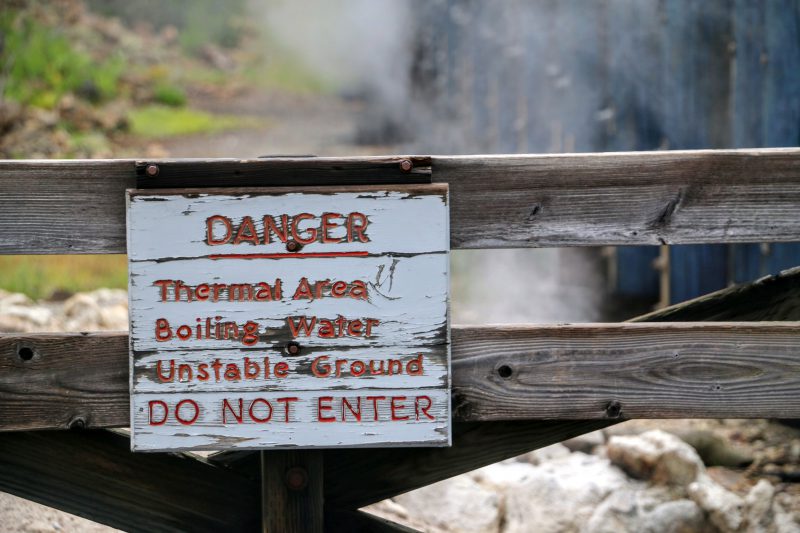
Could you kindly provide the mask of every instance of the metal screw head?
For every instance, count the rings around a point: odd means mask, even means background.
[[[145,170],[147,175],[151,177],[156,177],[159,173],[159,169],[158,165],[154,164],[148,164]]]
[[[290,252],[297,252],[302,248],[301,244],[294,240],[289,240],[286,244],[286,250]]]
[[[308,484],[308,473],[303,467],[292,467],[286,470],[285,482],[288,488],[293,491],[299,491],[305,489]]]
[[[286,349],[289,355],[296,355],[300,353],[301,347],[299,343],[295,341],[291,341],[287,343]]]
[[[413,168],[413,164],[410,160],[406,159],[405,159],[400,162],[400,169],[404,172],[409,172]]]

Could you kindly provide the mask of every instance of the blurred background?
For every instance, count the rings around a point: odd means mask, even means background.
[[[68,0],[40,1],[0,0],[0,158],[255,157],[266,155],[324,155],[535,153],[800,146],[800,0],[504,0],[173,0]],[[452,252],[452,323],[617,321],[800,264],[800,244],[750,244],[734,245],[475,251]],[[125,329],[127,325],[125,256],[1,257],[0,262],[0,331]],[[708,432],[747,457],[705,467],[725,469],[726,487],[743,498],[759,479],[767,479],[795,510],[799,508],[797,484],[778,472],[798,472],[800,435],[767,422],[705,421],[678,426],[673,432]],[[521,281],[512,300],[484,299],[512,279]],[[21,530],[52,529],[61,517],[39,525],[35,514],[14,523]],[[588,524],[577,521],[530,531],[570,531]],[[481,530],[499,530],[507,516]],[[706,520],[703,531],[725,530]]]

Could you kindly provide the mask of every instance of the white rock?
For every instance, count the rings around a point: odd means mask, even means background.
[[[752,533],[768,532],[770,527],[774,522],[775,515],[773,511],[773,502],[775,491],[771,483],[762,478],[755,486],[753,486],[745,498],[747,527]]]
[[[518,461],[529,463],[533,465],[538,465],[551,460],[568,456],[572,452],[566,446],[560,443],[555,444],[538,449],[517,457]]]
[[[700,507],[708,513],[711,523],[724,533],[737,532],[744,522],[744,500],[713,481],[707,475],[703,475],[688,486],[688,493],[691,499],[697,503]]]
[[[534,466],[526,462],[514,461],[507,461],[509,462],[496,463],[482,468],[471,473],[470,476],[478,482],[489,486],[501,490],[509,486],[517,485],[524,482],[528,479],[535,475],[537,471]]]
[[[490,533],[499,531],[501,516],[501,498],[494,490],[485,488],[468,476],[459,476],[395,497],[395,502],[406,508],[411,516],[418,520],[449,531]]]
[[[670,492],[661,487],[651,487],[643,490],[628,489],[615,492],[599,505],[582,531],[586,533],[616,533],[620,532],[665,533],[685,533],[708,530],[704,513],[695,502],[685,499],[673,500]]]
[[[643,484],[628,479],[621,471],[604,458],[575,453],[565,457],[546,462],[538,466],[528,467],[523,481],[508,486],[506,490],[506,509],[504,533],[553,532],[577,531],[586,524],[596,507],[612,492],[634,487]]]
[[[645,479],[657,484],[687,485],[697,479],[698,475],[705,473],[705,468],[697,452],[690,446],[674,435],[658,430],[653,430],[640,435],[611,437],[606,448],[606,453],[611,461],[632,476],[639,479]]]

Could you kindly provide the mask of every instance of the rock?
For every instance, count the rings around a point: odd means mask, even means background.
[[[773,501],[775,491],[772,485],[766,480],[762,479],[751,489],[745,498],[746,512],[746,519],[748,531],[757,532],[765,532],[769,531],[769,526],[774,522]]]
[[[669,491],[662,487],[652,487],[642,490],[625,490],[615,492],[599,505],[582,531],[589,533],[617,533],[622,531],[649,533],[689,533],[709,530],[703,510],[693,501],[686,499],[672,500]]]
[[[635,436],[615,436],[610,439],[607,446],[607,454],[610,460],[634,478],[648,480],[657,484],[686,485],[695,480],[700,473],[704,473],[704,466],[696,451],[690,446],[674,435],[658,430],[654,430]]]
[[[577,451],[585,453],[592,453],[597,448],[604,445],[606,441],[606,438],[603,430],[597,430],[571,439],[563,442],[562,444],[571,451]]]
[[[746,466],[753,462],[753,457],[746,450],[733,446],[729,440],[718,434],[707,430],[693,430],[679,433],[678,436],[696,450],[706,466],[716,466],[739,467]]]
[[[498,533],[501,519],[501,497],[493,490],[487,489],[468,476],[459,476],[395,497],[395,502],[407,509],[414,518],[449,531]]]
[[[101,289],[88,293],[77,293],[65,302],[62,311],[65,331],[74,331],[107,330],[116,329],[122,330],[127,329],[128,321],[127,296],[125,290],[113,289]]]
[[[586,524],[597,506],[611,493],[624,490],[631,490],[643,484],[628,479],[622,471],[610,464],[608,459],[577,453],[543,463],[538,466],[525,466],[526,474],[519,483],[507,485],[505,491],[505,522],[504,533],[551,532],[577,531]]]
[[[687,490],[691,499],[707,512],[711,523],[724,533],[738,531],[744,521],[744,503],[743,499],[714,482],[708,476],[702,475],[697,481],[690,484]]]
[[[558,443],[529,452],[521,456],[517,457],[517,461],[529,463],[533,465],[538,465],[551,460],[564,457],[569,456],[571,452],[565,445]]]

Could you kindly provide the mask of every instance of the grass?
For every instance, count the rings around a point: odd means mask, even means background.
[[[121,57],[114,55],[106,61],[98,61],[74,48],[68,38],[56,28],[47,27],[25,17],[26,13],[9,10],[0,15],[0,33],[4,38],[4,46],[0,47],[0,65],[4,65],[4,96],[22,103],[45,108],[53,108],[65,93],[83,92],[98,100],[107,100],[116,96],[121,75],[125,68],[125,63]]]
[[[187,108],[178,108],[161,105],[149,105],[131,111],[129,115],[132,133],[143,138],[164,138],[205,133],[216,133],[227,130],[259,127],[264,125],[264,121],[250,117],[245,117],[233,115],[219,115]]]
[[[127,257],[123,255],[67,255],[63,256],[0,256],[0,288],[12,292],[21,292],[34,299],[47,298],[56,291],[75,292],[93,290],[99,288],[127,288]]]

